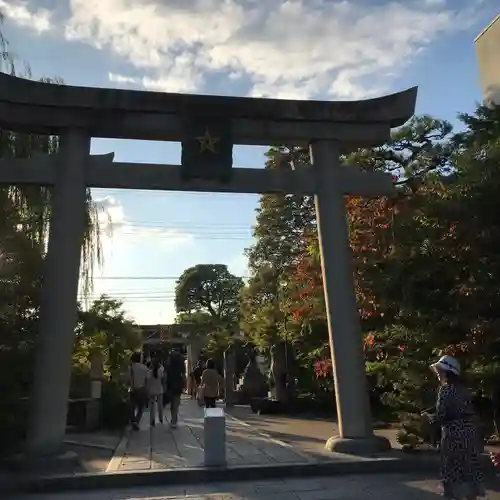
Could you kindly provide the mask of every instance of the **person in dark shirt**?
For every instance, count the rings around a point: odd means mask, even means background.
[[[166,373],[167,391],[171,409],[171,422],[170,424],[172,428],[176,428],[178,423],[178,415],[182,392],[183,392],[185,385],[185,370],[184,361],[179,352],[173,351],[170,356],[167,364]]]
[[[200,360],[199,360],[196,365],[192,373],[192,377],[193,385],[192,395],[193,399],[197,397],[198,389],[200,385],[201,381],[202,374],[204,369],[204,363]]]

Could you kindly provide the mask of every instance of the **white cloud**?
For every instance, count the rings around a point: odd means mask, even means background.
[[[122,204],[115,198],[111,196],[107,196],[107,197],[93,201],[94,202],[98,211],[98,217],[100,229],[106,234],[111,234],[113,227],[117,225],[119,226],[124,223],[124,212]]]
[[[121,84],[137,84],[138,82],[137,78],[129,77],[109,72],[108,75],[108,80],[111,82]]]
[[[242,277],[246,277],[250,274],[248,266],[248,259],[243,252],[239,254],[227,263],[228,269],[230,272],[236,276]]]
[[[93,288],[90,299],[95,299],[103,294],[121,301],[127,314],[140,324],[171,323],[175,317],[175,308],[173,300],[175,282],[170,280],[130,280],[125,278],[140,273],[154,276],[154,271],[140,271],[144,268],[142,262],[137,260],[148,246],[154,249],[154,253],[159,253],[164,257],[194,242],[193,235],[169,228],[166,222],[164,227],[148,227],[127,220],[125,208],[119,200],[111,195],[95,200],[98,211],[104,262],[102,268],[95,267]],[[106,279],[110,276],[122,276],[119,281]]]
[[[424,3],[429,6],[435,6],[442,7],[446,5],[447,1],[448,0],[424,0]]]
[[[225,74],[228,88],[225,93],[231,93],[234,78],[246,77],[250,83],[251,95],[306,98],[320,95],[341,98],[359,98],[384,91],[393,75],[402,70],[418,52],[442,35],[470,23],[473,5],[466,10],[455,10],[439,0],[396,2],[369,6],[369,1],[292,0],[268,2],[249,0],[70,0],[71,16],[66,23],[65,34],[68,39],[84,41],[100,49],[106,48],[129,61],[134,67],[148,73],[139,79],[121,75],[111,75],[111,80],[123,84],[135,84],[149,89],[187,92],[203,89],[210,76]]]
[[[152,91],[167,92],[177,92],[181,89],[184,93],[196,90],[202,79],[201,75],[194,72],[194,66],[189,70],[184,70],[175,69],[169,73],[168,78],[163,77],[157,78],[153,78],[145,76],[141,78],[137,78],[113,73],[108,73],[108,80],[119,85],[127,85],[139,86]],[[191,75],[188,74],[191,70]]]
[[[32,29],[37,32],[40,33],[50,30],[52,28],[51,15],[49,11],[45,9],[29,9],[27,3],[28,2],[0,0],[0,12],[8,19],[20,26]]]
[[[167,247],[172,250],[180,245],[188,244],[194,241],[194,236],[188,233],[184,233],[176,229],[166,227],[151,227],[143,226],[126,221],[123,205],[115,198],[111,196],[106,197],[95,201],[98,211],[101,236],[105,254],[116,244],[120,248],[125,244],[148,243],[147,239],[157,243],[161,243],[163,247]]]

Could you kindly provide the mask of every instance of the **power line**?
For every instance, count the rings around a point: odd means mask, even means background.
[[[233,231],[213,233],[211,232],[193,232],[187,229],[184,233],[172,231],[167,228],[163,229],[157,228],[129,228],[119,231],[116,236],[141,236],[139,237],[150,236],[161,240],[163,239],[171,241],[180,240],[193,239],[216,240],[220,239],[229,240],[244,240],[250,242],[253,234]],[[111,233],[110,235],[112,238],[116,234]]]
[[[207,227],[222,228],[232,228],[237,227],[244,228],[248,228],[249,224],[238,222],[223,222],[203,221],[197,222],[190,220],[174,220],[170,221],[160,220],[127,220],[129,219],[114,223],[120,225],[145,226],[151,226],[170,227],[174,226],[189,227],[199,227],[203,228]],[[111,219],[111,226],[113,223]]]
[[[96,297],[102,295],[110,295],[117,296],[115,295],[138,296],[140,297],[145,295],[149,297],[156,295],[167,296],[174,296],[176,292],[168,290],[144,290],[130,291],[125,289],[123,290],[107,290],[103,292],[90,292],[89,296]],[[84,296],[81,292],[79,295]]]
[[[123,292],[113,293],[109,293],[103,292],[105,293],[93,293],[89,294],[89,297],[99,297],[103,295],[116,297],[145,298],[155,298],[153,297],[166,298],[175,297],[174,291],[173,293],[165,292],[157,292],[159,293],[151,292],[135,292],[131,293]],[[80,294],[80,296],[84,297],[84,294]]]
[[[157,288],[153,287],[145,288],[130,288],[125,286],[121,288],[106,288],[106,291],[102,292],[102,293],[106,294],[123,293],[123,292],[130,293],[174,293],[174,292],[164,287]],[[89,293],[92,295],[99,295],[101,292],[93,290]]]
[[[180,240],[190,239],[199,240],[209,240],[214,241],[218,240],[227,241],[248,241],[251,239],[251,235],[237,235],[223,234],[215,235],[191,234],[187,233],[183,235],[168,234],[154,233],[150,233],[150,237],[151,236],[158,240],[169,240],[167,241]],[[128,236],[135,237],[139,236],[144,237],[144,235],[137,232],[129,231],[131,232],[124,232],[120,232],[120,236]]]
[[[93,280],[101,280],[99,279],[106,280],[178,280],[181,276],[102,276],[98,277],[94,277]],[[249,276],[236,276],[242,279],[249,279]]]
[[[109,234],[111,238],[117,236],[138,237],[136,236],[144,237],[145,233],[138,230],[143,229],[152,229],[148,234],[158,240],[166,240],[170,241],[191,239],[198,240],[226,240],[243,241],[250,242],[254,236],[249,232],[248,233],[232,231],[215,233],[201,232],[197,232],[186,230],[183,233],[179,232],[175,232],[176,228],[136,228],[131,227],[118,230],[109,230]],[[109,229],[105,228],[101,230],[106,233]],[[169,229],[173,229],[175,230],[169,233]]]
[[[140,292],[130,292],[132,293],[124,292],[110,292],[106,291],[102,293],[90,293],[88,296],[83,293],[79,293],[78,297],[85,297],[98,298],[104,295],[108,297],[128,297],[132,298],[153,297],[167,297],[165,298],[175,297],[175,293],[173,291],[172,293],[160,291],[156,292],[154,291],[146,292],[148,291]]]
[[[129,300],[144,299],[144,300],[151,299],[166,300],[175,299],[174,295],[169,296],[167,295],[138,295],[134,296],[134,295],[129,296],[125,295],[121,296],[119,295],[103,294],[101,295],[91,295],[87,297],[83,295],[78,296],[79,300],[96,300],[100,299],[103,295],[111,299],[121,299],[126,300],[131,299]]]
[[[125,303],[136,304],[146,304],[150,303],[157,304],[155,303],[162,304],[169,304],[174,302],[174,299],[161,299],[155,298],[151,299],[147,298],[141,299],[131,299],[111,298],[114,300]],[[89,298],[90,299],[80,298],[77,300],[84,302],[87,300],[91,302],[99,301],[100,297],[95,299]]]
[[[80,297],[95,297],[99,298],[103,295],[110,297],[117,297],[144,298],[153,297],[166,298],[175,297],[175,292],[165,291],[154,291],[132,292],[125,292],[127,291],[119,292],[97,292],[91,292],[87,295],[81,292],[77,295]]]
[[[254,198],[256,202],[261,195],[262,194],[254,193],[230,193],[190,191],[168,191],[158,190],[136,189],[104,188],[92,188],[92,191],[101,192],[105,191],[108,194],[137,194],[160,197],[165,197],[174,195],[179,198],[182,196],[186,197],[213,198],[211,202],[216,201],[234,201],[234,198],[239,197],[244,197],[248,199]],[[101,200],[93,200],[97,202]]]
[[[109,296],[105,296],[106,299],[111,300],[123,302],[128,302],[135,303],[142,302],[140,303],[157,302],[171,303],[175,302],[175,297],[163,297],[159,296],[151,297],[147,296],[139,297],[131,297]],[[101,296],[91,297],[85,297],[81,296],[76,300],[83,301],[87,301],[94,302],[99,301],[103,298]]]
[[[231,232],[248,233],[253,231],[253,228],[248,226],[247,224],[231,225],[186,224],[178,223],[169,224],[171,223],[151,223],[143,222],[139,223],[135,222],[131,223],[127,222],[112,223],[107,222],[103,224],[103,230],[111,230],[144,229],[174,230],[177,231],[181,230],[185,231],[202,232],[208,232],[211,234],[223,234],[227,232]]]

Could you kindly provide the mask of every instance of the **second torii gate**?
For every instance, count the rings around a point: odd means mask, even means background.
[[[340,153],[380,144],[389,139],[391,128],[402,125],[414,114],[417,88],[380,98],[355,102],[298,101],[155,93],[138,91],[76,87],[36,82],[0,74],[0,127],[13,131],[59,135],[60,149],[58,155],[22,160],[0,160],[0,183],[49,185],[54,187],[48,249],[44,269],[44,285],[36,359],[32,413],[28,444],[32,454],[48,454],[58,451],[64,439],[76,316],[77,295],[87,187],[245,193],[268,193],[279,192],[314,195],[315,199],[330,343],[334,367],[339,434],[328,442],[329,449],[350,453],[377,451],[390,448],[388,441],[373,434],[366,384],[360,326],[355,295],[344,196],[381,196],[393,193],[392,176],[382,173],[366,173],[356,168],[340,165]],[[113,155],[90,156],[91,137],[180,141],[183,145],[182,166],[113,162]],[[268,145],[279,144],[310,146],[311,164],[292,170],[232,168],[232,144]]]

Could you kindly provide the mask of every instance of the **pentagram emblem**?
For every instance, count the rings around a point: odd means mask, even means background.
[[[210,134],[208,128],[207,128],[204,135],[202,136],[196,137],[196,139],[200,144],[200,152],[209,151],[213,153],[216,153],[215,146],[219,140],[219,138],[213,137]]]

